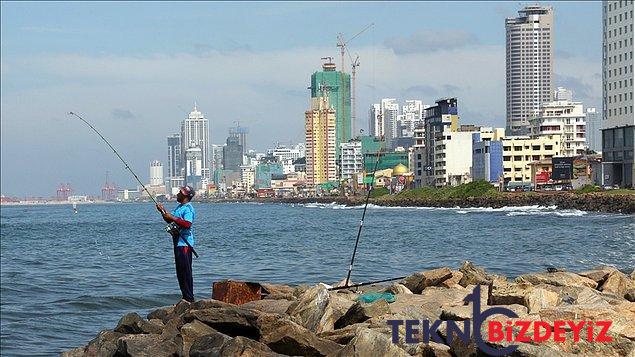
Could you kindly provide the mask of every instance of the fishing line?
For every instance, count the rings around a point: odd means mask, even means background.
[[[125,167],[130,172],[145,191],[153,202],[157,205],[159,204],[154,197],[145,186],[123,158],[111,144],[96,128],[83,118],[79,115],[71,111],[68,114],[76,117],[90,127],[113,151],[116,156],[121,160]],[[191,250],[194,255],[198,258],[199,256],[191,245],[186,239],[182,239]]]
[[[377,156],[372,176],[370,187],[368,190],[362,215],[359,226],[355,244],[349,267],[344,287],[348,287],[352,271],[357,249],[361,234],[369,200],[372,189],[373,191],[374,184],[375,174],[377,170],[380,159],[381,151],[381,143],[377,153]]]

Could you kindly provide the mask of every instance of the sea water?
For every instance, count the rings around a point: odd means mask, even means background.
[[[101,329],[112,329],[125,312],[136,311],[143,315],[153,308],[176,303],[180,298],[174,267],[171,237],[163,230],[165,224],[152,204],[88,204],[77,206],[77,215],[69,205],[32,206],[1,206],[1,350],[3,355],[52,355],[88,343]],[[594,213],[535,206],[497,208],[389,208],[370,205],[368,210],[352,276],[353,283],[401,276],[412,272],[443,266],[458,268],[463,260],[470,260],[491,272],[510,276],[557,267],[575,271],[605,264],[630,272],[635,265],[635,217],[629,215]],[[296,284],[334,283],[345,278],[363,208],[332,204],[195,204],[196,219],[193,225],[199,259],[194,259],[193,268],[196,299],[210,298],[212,281],[228,279]]]

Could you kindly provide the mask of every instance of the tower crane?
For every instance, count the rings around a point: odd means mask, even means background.
[[[342,33],[337,34],[337,47],[340,47],[341,63],[341,72],[345,72],[344,60],[345,52],[347,48],[348,43],[360,35],[373,26],[374,26],[374,23],[370,23],[370,24],[353,36],[347,40],[345,40]]]

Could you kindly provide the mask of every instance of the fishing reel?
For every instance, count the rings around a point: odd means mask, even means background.
[[[180,231],[179,226],[174,222],[170,222],[165,228],[166,232],[168,232],[173,238],[177,238],[180,237]]]

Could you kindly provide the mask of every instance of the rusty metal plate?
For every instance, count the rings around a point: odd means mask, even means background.
[[[224,280],[222,281],[214,282],[212,288],[212,298],[216,300],[238,305],[252,301],[261,300],[262,298],[263,290],[260,284],[256,283],[228,280]]]

